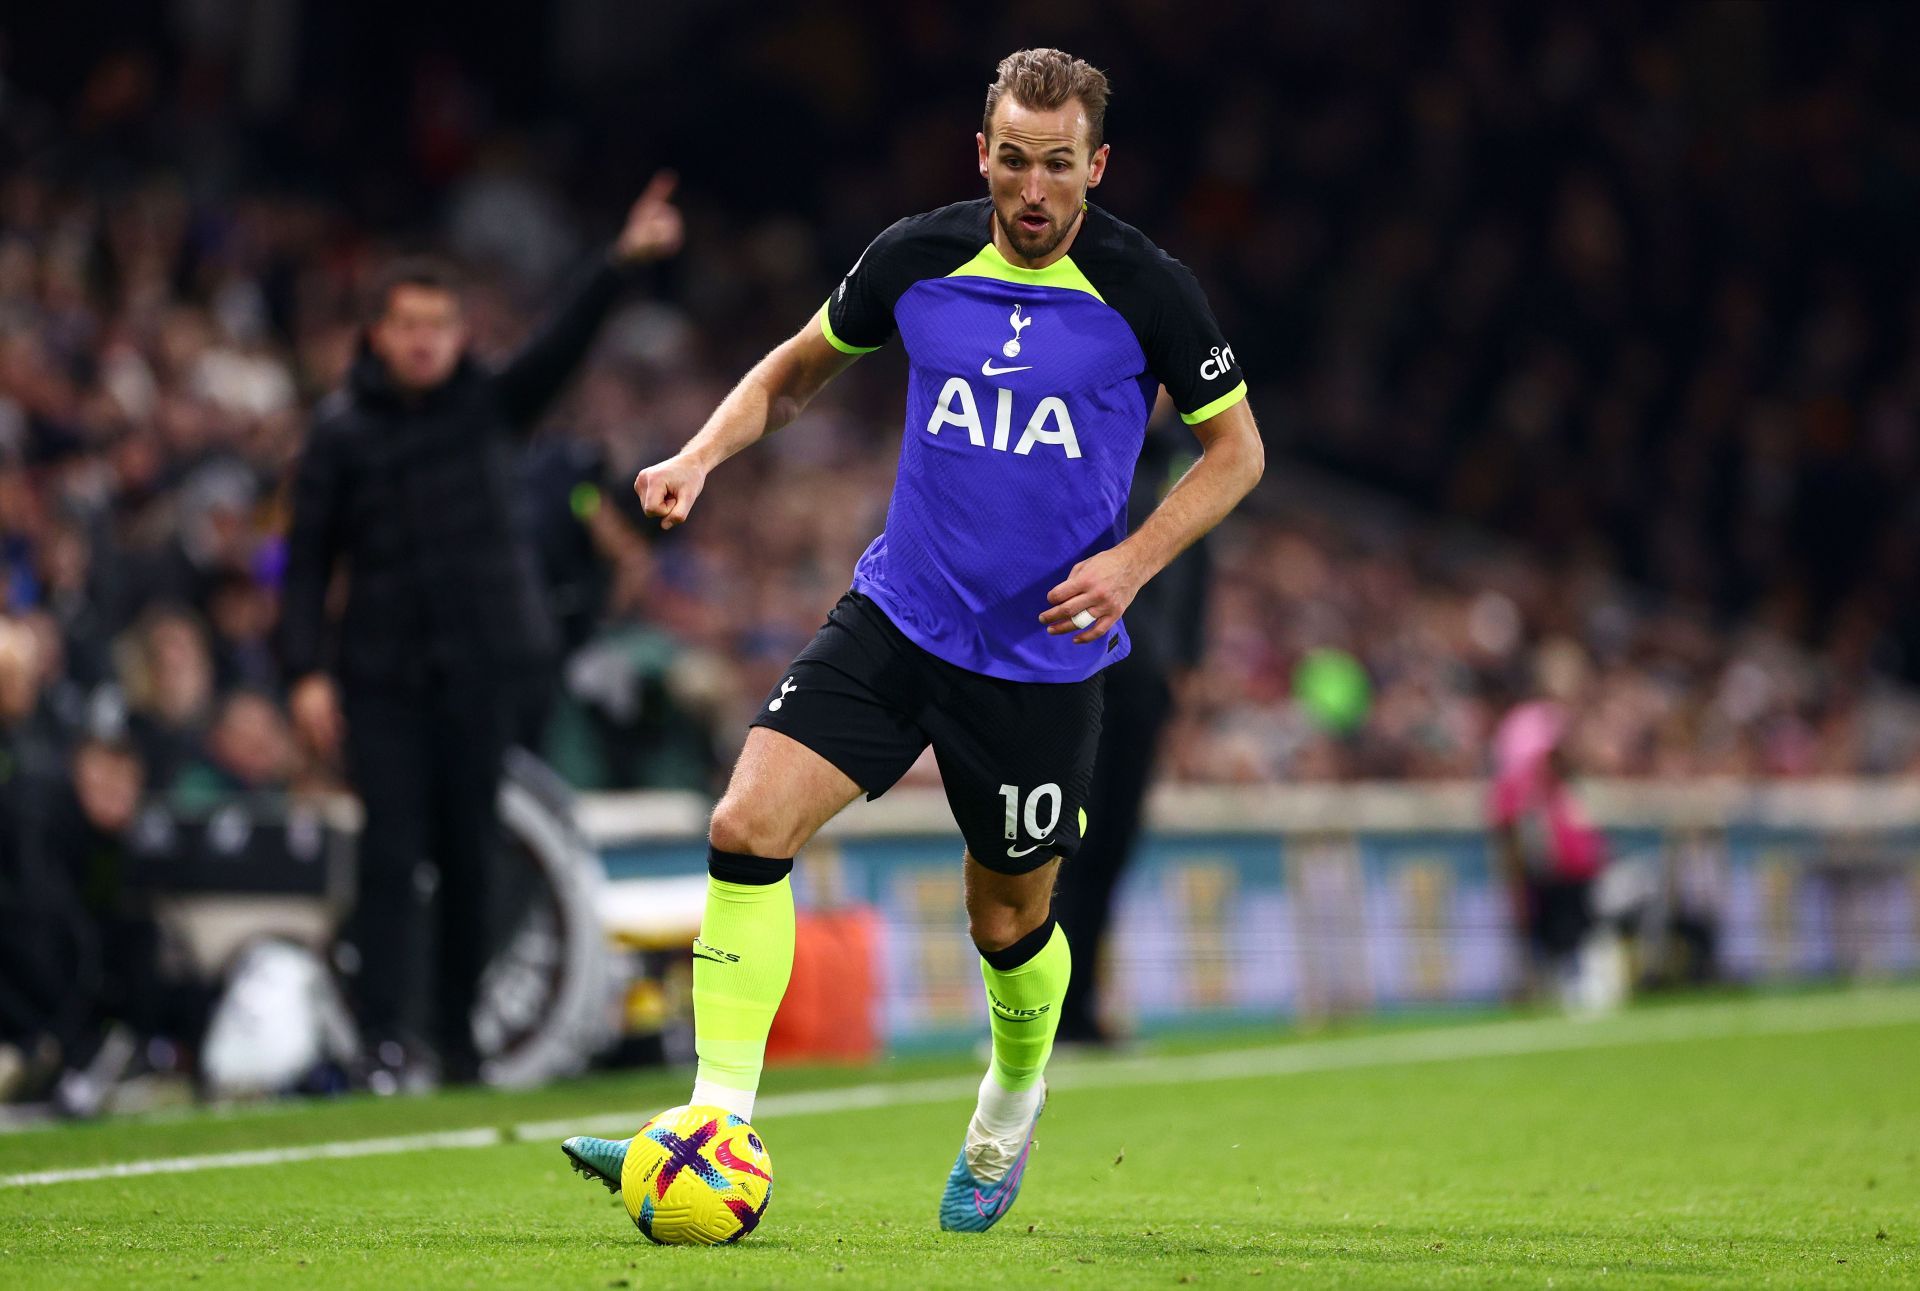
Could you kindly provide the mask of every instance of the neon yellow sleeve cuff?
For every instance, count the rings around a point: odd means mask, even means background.
[[[1245,399],[1248,392],[1246,383],[1242,381],[1232,390],[1191,413],[1181,412],[1181,418],[1186,424],[1193,425],[1208,420]]]
[[[819,312],[820,326],[825,337],[833,347],[843,353],[854,356],[862,355],[877,350],[880,346],[858,346],[850,344],[836,335],[830,321],[830,307],[824,304]]]

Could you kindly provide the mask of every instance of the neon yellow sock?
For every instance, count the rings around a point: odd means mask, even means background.
[[[792,973],[795,941],[794,902],[789,878],[765,885],[732,883],[710,877],[700,935],[694,946],[693,991],[697,1058],[696,1087],[717,1086],[746,1093],[749,1108],[760,1079],[768,1035]]]
[[[983,957],[982,973],[988,997],[993,1046],[991,1074],[995,1082],[1012,1093],[1031,1088],[1040,1078],[1051,1052],[1071,971],[1071,953],[1063,930],[1056,925],[1041,949],[1025,962],[1009,969],[997,969]]]

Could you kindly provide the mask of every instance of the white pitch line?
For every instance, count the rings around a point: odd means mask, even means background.
[[[1047,1082],[1054,1089],[1085,1089],[1175,1083],[1211,1082],[1327,1071],[1678,1042],[1697,1039],[1810,1033],[1920,1022],[1920,992],[1873,992],[1850,995],[1680,1005],[1588,1021],[1553,1018],[1495,1022],[1184,1055],[1162,1055],[1065,1063],[1049,1069]],[[769,1096],[756,1100],[755,1117],[775,1118],[969,1099],[978,1092],[978,1076],[841,1087]],[[522,1124],[514,1130],[516,1139],[540,1139],[595,1132],[626,1134],[654,1114],[654,1108]]]
[[[474,1148],[495,1146],[505,1141],[505,1135],[497,1128],[486,1127],[405,1136],[344,1141],[285,1148],[265,1149],[161,1159],[1,1176],[0,1187],[19,1187],[242,1167],[276,1165],[326,1159],[339,1159],[447,1148]]]
[[[1920,991],[1879,991],[1851,995],[1682,1005],[1588,1022],[1553,1019],[1511,1021],[1186,1055],[1168,1055],[1062,1064],[1048,1074],[1055,1089],[1203,1083],[1330,1071],[1681,1042],[1700,1039],[1803,1034],[1920,1023]],[[484,1127],[407,1136],[173,1158],[0,1176],[0,1188],[19,1187],[444,1149],[484,1148],[596,1131],[627,1133],[654,1113],[652,1109],[522,1123],[508,1131]],[[855,1110],[961,1101],[975,1096],[979,1078],[967,1076],[857,1085],[768,1096],[758,1101],[755,1114],[768,1120]]]

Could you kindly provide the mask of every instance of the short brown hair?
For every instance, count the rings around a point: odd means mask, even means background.
[[[385,315],[392,302],[392,295],[397,288],[408,286],[444,291],[459,298],[466,286],[460,269],[449,261],[430,255],[409,255],[395,260],[384,267],[374,278],[363,305],[365,321],[370,324],[376,322]]]
[[[1078,99],[1087,113],[1090,152],[1098,149],[1104,140],[1104,117],[1111,89],[1106,74],[1085,61],[1053,48],[1032,48],[1011,53],[998,64],[996,79],[987,90],[982,132],[991,138],[993,114],[1003,95],[1010,94],[1016,102],[1030,109],[1046,111],[1056,109],[1072,99]]]

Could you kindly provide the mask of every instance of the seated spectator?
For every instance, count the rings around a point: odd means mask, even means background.
[[[176,606],[160,605],[147,610],[119,643],[120,673],[129,705],[129,732],[155,785],[170,785],[199,754],[215,701],[213,668],[204,628],[196,615]]]
[[[65,1083],[81,1112],[94,1106],[80,1076],[100,1051],[102,987],[101,952],[106,929],[83,908],[79,879],[92,858],[87,848],[75,847],[72,807],[79,789],[43,701],[41,648],[34,630],[17,620],[0,619],[0,1099],[47,1094]],[[130,820],[139,789],[136,775],[131,793],[90,795],[104,825],[122,830]]]
[[[79,686],[89,690],[111,678],[109,611],[102,601],[94,576],[92,542],[82,522],[67,517],[50,525],[36,552],[36,570],[39,586],[39,603],[57,627],[65,665],[63,672]]]
[[[274,700],[257,691],[240,689],[221,698],[201,755],[184,767],[167,789],[172,803],[181,813],[204,814],[232,796],[286,792],[295,769],[296,751],[290,728]]]
[[[25,784],[38,783],[36,777],[56,775],[64,747],[60,723],[46,694],[52,663],[48,640],[27,618],[0,618],[0,785],[16,785],[15,793],[26,794]],[[0,814],[0,820],[18,821],[31,805],[19,797],[11,810]]]
[[[224,692],[240,686],[270,692],[279,686],[279,667],[270,641],[278,610],[271,592],[252,577],[242,574],[226,574],[214,584],[208,600],[208,618],[213,637],[212,646],[217,687]]]

